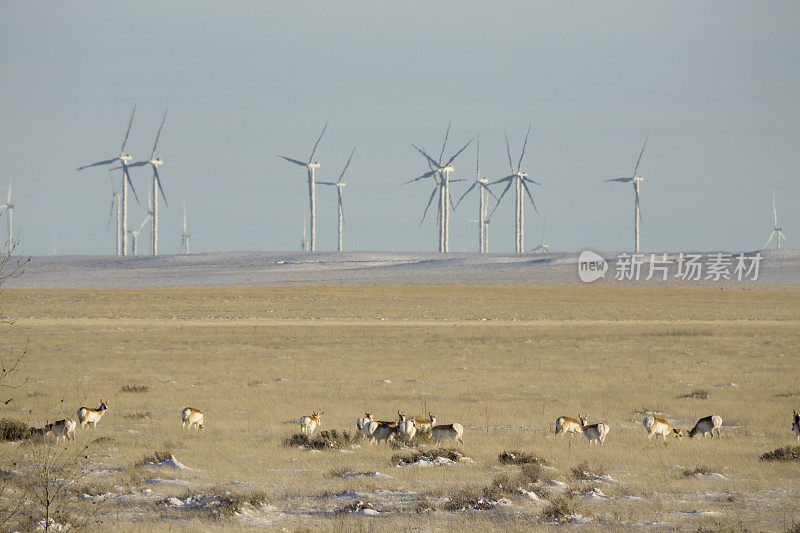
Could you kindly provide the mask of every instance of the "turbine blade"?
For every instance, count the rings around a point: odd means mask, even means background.
[[[480,144],[479,131],[476,135],[477,142],[476,143],[476,177],[479,178],[480,176],[480,166],[479,162],[480,148]]]
[[[640,196],[639,192],[636,188],[635,191],[635,203],[638,209],[639,215],[639,220],[642,221],[642,215],[640,207]]]
[[[77,171],[92,167],[106,165],[119,161],[119,158],[115,158],[107,160],[101,161],[78,167],[76,170]]]
[[[522,185],[530,200],[537,214],[539,213],[536,205],[532,195],[529,189],[527,184],[523,180]]]
[[[473,190],[478,183],[478,181],[474,182],[459,199],[456,203],[454,207],[454,210],[458,207],[463,199]]]
[[[154,165],[153,167],[154,177],[158,186],[158,188],[165,203],[165,205],[168,209],[168,202],[164,192],[160,178],[160,176],[157,170],[157,167]]]
[[[762,249],[765,249],[769,245],[776,233],[777,232],[773,231],[770,236],[768,240],[766,242],[762,247]]]
[[[432,170],[428,172],[416,178],[415,178],[403,183],[403,185],[406,184],[410,183],[429,177],[435,174],[437,172],[434,170]]]
[[[338,206],[341,208],[342,212],[342,224],[344,227],[345,223],[345,218],[342,199],[341,188],[339,188],[338,191]]]
[[[785,236],[782,231],[778,231],[779,238],[780,237],[784,239],[784,240],[788,240],[788,237]]]
[[[159,128],[157,134],[151,154],[150,159],[152,160],[155,154],[157,146],[160,136],[162,130],[167,116],[167,113],[168,109],[165,109],[165,113],[164,114]]]
[[[449,166],[458,156],[459,155],[472,143],[473,139],[470,139],[465,145],[450,158],[444,166]]]
[[[420,228],[422,224],[423,223],[426,216],[429,208],[438,189],[438,186],[435,186],[432,191],[420,222],[419,224]]]
[[[641,159],[647,143],[648,138],[646,137],[641,151],[634,170],[633,177],[637,176],[638,167],[640,163]]]
[[[414,148],[427,159],[429,165],[430,165],[434,168],[438,168],[440,163],[435,160],[422,149],[411,143],[411,146]]]
[[[315,182],[316,184],[321,185],[335,185],[338,183],[334,182],[316,181]]]
[[[132,191],[137,202],[137,203],[141,205],[141,203],[133,185],[126,167],[123,167],[124,177],[127,181],[130,186],[131,190]]]
[[[132,112],[126,132],[123,142],[121,147],[120,154],[123,154],[128,140],[135,114],[136,108],[138,104],[134,104]]]
[[[107,222],[107,228],[108,228],[112,219],[114,207],[115,206],[116,198],[113,198],[111,203],[110,208],[109,214]]]
[[[324,135],[328,125],[328,121],[326,121],[322,131],[315,144],[310,157],[308,163],[311,163],[315,154],[317,148],[320,142]]]
[[[509,180],[508,184],[504,190],[503,191],[500,197],[498,198],[495,206],[491,212],[488,218],[491,218],[499,205],[502,199],[510,188],[513,182],[513,181]]]
[[[149,159],[146,161],[141,161],[125,165],[129,168],[140,167],[141,167],[146,165],[150,163]],[[112,170],[116,170],[122,167],[116,167],[111,169]]]
[[[507,131],[505,130],[504,129],[504,133],[507,150],[508,160],[511,172],[514,173],[515,171],[513,166],[512,159],[510,151],[510,147],[507,135]]]
[[[517,172],[519,172],[521,167],[521,164],[523,160],[527,144],[531,128],[531,125],[529,125],[524,141],[521,154],[519,159],[517,168]]]
[[[12,188],[12,184],[10,179],[9,184],[7,198],[7,204],[5,205],[9,205],[11,204]]]
[[[441,152],[438,161],[441,162],[445,149],[448,139],[452,123],[452,120],[450,120],[447,128]],[[448,165],[443,165],[446,166]]]
[[[355,146],[351,152],[346,164],[343,169],[337,181],[341,181],[345,173],[351,162],[353,156],[357,148],[357,146]]]
[[[777,216],[775,198],[775,193],[773,189],[772,194],[772,203],[774,219],[774,225],[776,228],[778,224],[777,221]],[[10,191],[9,193],[9,199],[10,197]],[[9,202],[10,204],[10,199]]]
[[[490,185],[496,184],[509,180],[511,180],[516,177],[516,175],[512,175],[514,174],[507,176],[499,179],[495,181],[490,183]]]
[[[482,188],[486,190],[490,195],[496,199],[498,199],[498,198],[492,190],[491,192],[491,190],[487,184],[481,184]]]
[[[185,201],[182,202],[183,210],[183,233],[185,234],[187,230],[186,208],[186,206]]]
[[[307,167],[309,163],[305,163],[298,160],[283,156],[279,155],[278,157],[295,164],[303,167]]]
[[[606,182],[629,182],[633,180],[632,176],[628,178],[619,178],[609,179],[603,180]]]

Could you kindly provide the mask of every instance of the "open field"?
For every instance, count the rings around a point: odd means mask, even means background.
[[[702,288],[673,285],[588,285],[550,284],[245,287],[210,289],[66,290],[8,289],[0,297],[2,313],[16,320],[0,334],[0,354],[28,347],[20,376],[30,379],[19,389],[4,391],[2,414],[38,426],[107,400],[111,408],[94,429],[77,429],[77,442],[59,448],[86,449],[78,461],[83,474],[71,488],[73,517],[87,511],[107,529],[149,531],[155,525],[177,529],[254,527],[348,529],[444,528],[521,529],[566,520],[565,527],[610,529],[639,528],[787,530],[800,522],[800,462],[760,462],[761,453],[792,444],[791,411],[800,407],[800,287],[723,284]],[[299,429],[299,416],[324,410],[321,429],[355,429],[355,418],[370,410],[378,419],[395,419],[398,408],[420,416],[432,410],[441,423],[459,422],[465,426],[463,453],[473,461],[435,466],[394,466],[391,456],[408,452],[380,444],[311,453],[282,443]],[[697,418],[714,413],[723,417],[722,439],[648,440],[641,420],[655,412],[687,430]],[[555,418],[583,413],[612,427],[604,446],[589,448],[584,437],[553,438]],[[13,495],[25,463],[41,445],[0,443]],[[549,466],[535,471],[498,462],[501,451],[521,450],[545,459]],[[182,430],[179,411],[188,404],[205,412],[207,428],[201,432]],[[134,465],[159,451],[169,451],[189,469]],[[254,502],[231,505],[231,513],[213,513],[213,501],[227,492]]]

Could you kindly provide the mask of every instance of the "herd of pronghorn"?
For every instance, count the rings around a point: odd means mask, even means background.
[[[388,442],[391,438],[411,440],[418,432],[428,434],[437,442],[450,440],[463,445],[463,425],[456,423],[443,425],[437,424],[437,417],[431,412],[427,418],[408,417],[405,411],[398,411],[398,418],[396,422],[374,420],[371,413],[366,412],[364,417],[357,418],[356,426],[368,439],[370,443]],[[108,409],[108,403],[101,399],[98,409],[80,407],[77,411],[78,421],[67,418],[46,425],[42,428],[33,428],[31,432],[43,437],[51,434],[55,436],[57,442],[61,439],[75,441],[74,433],[78,423],[84,428],[89,424],[96,428],[97,423]],[[587,438],[589,446],[598,442],[603,445],[611,428],[605,423],[587,424],[587,416],[579,415],[577,419],[565,416],[559,417],[556,421],[555,436],[578,433],[582,434]],[[683,438],[683,431],[673,427],[663,418],[648,416],[642,421],[650,439],[654,436],[663,436],[665,445],[669,436],[679,439]],[[699,434],[703,437],[707,435],[720,437],[722,418],[716,414],[699,419],[687,433],[691,439]],[[204,414],[200,410],[187,406],[181,412],[183,427],[205,429]],[[301,432],[310,438],[320,423],[324,411],[301,417],[300,422]],[[800,414],[793,410],[792,430],[800,443]]]

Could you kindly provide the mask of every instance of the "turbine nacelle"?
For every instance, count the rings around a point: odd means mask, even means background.
[[[119,160],[124,164],[126,164],[132,160],[134,158],[129,154],[119,155]]]
[[[157,158],[149,161],[150,164],[156,167],[160,166],[160,165],[164,164],[164,162],[161,158]]]
[[[308,163],[307,166],[310,169],[315,169],[320,168],[320,164],[316,161],[312,163]]]

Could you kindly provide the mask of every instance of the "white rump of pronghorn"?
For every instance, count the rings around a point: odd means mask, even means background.
[[[95,409],[84,407],[80,407],[77,411],[78,419],[83,429],[87,424],[91,423],[93,428],[96,428],[96,424],[108,409],[108,404],[101,399],[99,408]]]
[[[574,433],[581,433],[582,431],[580,422],[576,418],[561,416],[556,421],[556,425],[555,436],[563,435],[569,433],[571,438]]]
[[[410,419],[406,418],[406,413],[398,411],[399,420],[398,423],[398,427],[400,435],[405,439],[410,440],[415,436],[417,429],[414,418]]]
[[[792,429],[796,436],[799,443],[800,441],[800,414],[797,413],[797,411],[793,410],[793,418]]]
[[[367,430],[366,432],[369,437],[369,443],[380,443],[382,440],[388,443],[390,438],[398,433],[398,424],[396,423],[381,421],[372,421],[367,424]]]
[[[676,428],[672,428],[668,421],[662,418],[648,416],[643,420],[643,424],[648,433],[648,439],[651,439],[655,435],[661,435],[666,445],[668,435],[679,439],[683,438],[682,431]]]
[[[358,430],[362,431],[366,434],[367,430],[366,426],[374,419],[371,413],[365,412],[365,416],[357,419],[357,426]]]
[[[311,437],[316,429],[320,424],[320,418],[324,413],[324,411],[318,414],[314,412],[310,415],[303,416],[300,420],[301,432]]]
[[[193,426],[199,429],[205,429],[204,418],[204,414],[199,410],[191,407],[187,407],[182,410],[181,414],[182,424],[184,428],[188,427],[190,430]]]
[[[426,432],[430,431],[432,427],[436,424],[436,417],[431,413],[429,413],[428,418],[418,418],[416,417],[412,419],[417,430]]]
[[[602,446],[610,429],[608,425],[601,423],[590,425],[586,425],[587,416],[583,415],[579,415],[582,433],[586,436],[590,447],[595,442],[599,442]]]
[[[446,425],[433,425],[431,428],[431,437],[437,442],[451,439],[460,444],[463,445],[463,425],[457,423]]]
[[[74,433],[77,426],[76,422],[68,418],[59,420],[51,424],[47,424],[43,429],[45,435],[49,433],[54,434],[57,442],[61,439],[74,441],[75,437]]]
[[[699,432],[704,438],[706,434],[710,434],[712,439],[714,438],[714,431],[716,431],[718,439],[720,436],[720,430],[722,423],[721,417],[717,415],[711,415],[700,419],[688,433],[691,439]]]

